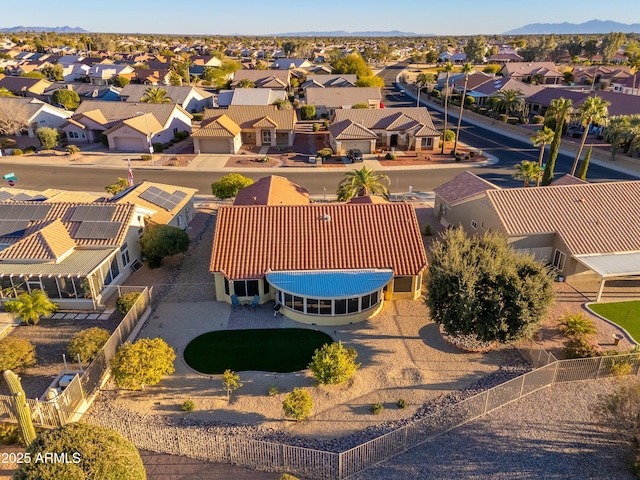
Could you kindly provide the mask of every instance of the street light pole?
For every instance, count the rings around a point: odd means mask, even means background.
[[[418,85],[417,98],[416,108],[420,106],[420,93],[422,86],[420,85]]]

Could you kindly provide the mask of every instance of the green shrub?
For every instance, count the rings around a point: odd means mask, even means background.
[[[357,353],[353,347],[345,348],[340,341],[336,343],[322,345],[321,349],[316,349],[311,362],[308,367],[312,372],[318,383],[323,384],[339,384],[343,383],[353,376],[361,364],[356,363]]]
[[[393,152],[389,152],[385,155],[385,159],[388,160],[396,160],[397,157],[396,156]]]
[[[566,358],[570,359],[594,357],[602,355],[602,350],[598,345],[594,343],[588,338],[584,336],[577,336],[570,339],[565,345],[564,351]]]
[[[384,408],[383,404],[379,403],[374,403],[370,408],[371,413],[375,414],[376,415],[380,414],[384,409]]]
[[[507,123],[514,125],[520,123],[520,119],[517,117],[508,117],[507,119]]]
[[[160,143],[161,142],[157,142],[152,144],[153,149],[154,153],[162,153],[164,150],[164,144]]]
[[[334,153],[332,149],[330,148],[323,148],[317,152],[317,155],[323,158],[323,159],[330,158]]]
[[[406,400],[405,400],[401,398],[401,399],[398,400],[397,404],[400,409],[405,409],[407,407],[407,403]]]
[[[141,160],[144,161],[150,161],[152,159],[152,155],[150,154],[142,154],[141,156]]]
[[[314,105],[303,105],[300,109],[301,119],[304,120],[314,120],[316,117],[316,109]]]
[[[428,236],[432,236],[433,234],[433,230],[430,224],[429,225],[428,223],[424,225],[423,230],[423,235]]]
[[[275,396],[279,394],[279,390],[277,386],[270,386],[268,391],[268,395],[271,396]]]
[[[16,148],[18,142],[14,139],[4,137],[0,142],[0,148]]]
[[[0,424],[0,442],[4,445],[11,445],[16,444],[21,440],[20,431],[18,425],[6,424]]]
[[[532,117],[531,123],[534,124],[540,125],[544,123],[544,116],[538,115],[536,115]]]
[[[185,131],[180,131],[175,134],[175,139],[177,139],[177,141],[181,141],[184,140],[189,137],[189,132]]]
[[[633,367],[632,363],[625,359],[620,359],[618,360],[614,360],[611,364],[610,369],[611,375],[619,377],[630,375],[632,373]]]
[[[593,321],[589,318],[584,316],[582,313],[572,314],[566,313],[559,321],[559,328],[563,334],[569,337],[588,337],[597,333],[596,327]]]
[[[111,335],[109,331],[103,328],[97,327],[93,327],[78,332],[73,335],[67,348],[67,352],[72,360],[76,360],[79,354],[81,362],[86,363],[92,361],[108,340]]]
[[[117,310],[125,316],[128,312],[136,302],[141,294],[138,292],[132,292],[121,295],[116,301]]]
[[[306,390],[302,388],[294,388],[292,392],[287,393],[282,403],[284,414],[286,418],[292,418],[297,421],[305,420],[310,415],[313,408],[313,402],[310,393]]]
[[[441,98],[442,95],[440,91],[438,90],[432,90],[431,94],[430,94],[433,98],[437,99]]]
[[[181,404],[181,411],[186,412],[190,412],[194,410],[195,406],[194,402],[190,399],[185,401]]]
[[[12,155],[15,156],[19,156],[24,154],[23,150],[16,148],[14,150],[13,148]]]
[[[449,129],[448,128],[444,134],[445,140],[447,142],[451,142],[455,141],[456,135],[454,131]],[[443,135],[443,134],[441,134],[440,138],[442,141]]]
[[[468,154],[464,156],[465,161],[466,160],[470,160],[471,156]]]
[[[0,371],[9,370],[18,370],[35,365],[36,361],[36,354],[34,345],[25,339],[8,336],[0,340]]]
[[[32,145],[25,147],[24,152],[25,153],[32,153],[37,151],[37,147]]]
[[[329,120],[325,120],[323,123],[324,128],[327,129],[330,127],[330,123]]]
[[[203,119],[203,114],[201,113],[195,113],[197,114],[192,114],[193,118],[192,120],[195,121],[202,121]]]
[[[318,123],[314,123],[313,126],[313,131],[316,132],[320,131],[321,127],[322,126]]]
[[[80,152],[80,148],[78,146],[74,145],[71,144],[66,147],[66,153],[70,155],[74,155]]]
[[[475,155],[475,153],[476,152],[473,151],[469,152],[469,156],[472,157],[476,156]]]

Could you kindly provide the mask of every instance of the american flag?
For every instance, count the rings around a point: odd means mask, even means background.
[[[132,168],[131,169],[130,159],[128,159],[128,178],[127,176],[129,186],[133,186],[134,182]]]

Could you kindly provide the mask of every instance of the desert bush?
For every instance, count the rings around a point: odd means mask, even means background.
[[[424,225],[423,230],[423,235],[428,236],[432,236],[433,234],[433,230],[430,224],[429,225],[428,223]]]
[[[160,143],[161,142],[157,142],[152,144],[153,149],[154,153],[162,153],[164,150],[164,144]]]
[[[400,409],[405,409],[407,407],[407,403],[406,400],[405,400],[401,398],[401,399],[398,400],[397,404]]]
[[[21,440],[20,431],[18,425],[6,424],[0,424],[0,442],[4,445],[12,445],[17,443]]]
[[[602,355],[602,351],[600,347],[585,336],[577,336],[569,339],[565,344],[564,351],[566,358],[570,359],[596,357]]]
[[[0,340],[0,371],[9,370],[18,370],[35,365],[36,361],[36,357],[35,346],[30,342],[24,339],[9,336]]]
[[[268,391],[268,395],[271,396],[275,396],[279,394],[279,390],[278,387],[274,386],[270,386]]]
[[[150,154],[142,154],[141,156],[141,160],[144,161],[150,161],[152,159],[152,155]]]
[[[589,318],[585,317],[582,313],[572,314],[566,313],[559,321],[559,328],[562,332],[564,334],[569,337],[588,337],[597,333],[597,330],[593,321]]]
[[[185,131],[180,131],[175,134],[175,138],[177,141],[181,141],[184,140],[189,137],[189,132]]]
[[[497,118],[500,122],[505,122],[505,124],[508,120],[508,116],[505,114],[499,114]]]
[[[14,150],[13,148],[12,155],[15,156],[19,156],[24,154],[23,150],[16,148]]]
[[[316,109],[314,105],[303,105],[300,109],[301,119],[304,120],[314,120],[316,117]]]
[[[323,148],[317,152],[317,155],[323,158],[324,159],[331,157],[334,153],[332,149],[330,148]]]
[[[310,414],[313,408],[313,402],[310,393],[306,390],[302,388],[294,388],[292,392],[287,393],[282,403],[284,414],[286,418],[292,418],[297,421],[305,420]]]
[[[389,152],[385,155],[385,159],[388,160],[396,160],[397,157],[396,157],[395,153],[391,152]]]
[[[121,295],[116,301],[117,310],[125,316],[128,312],[136,302],[140,296],[140,292],[132,292]]]
[[[66,150],[66,153],[70,155],[74,155],[80,152],[80,148],[78,146],[74,145],[68,145],[65,150]]]
[[[534,124],[540,124],[540,125],[544,123],[544,116],[538,115],[536,115],[532,117],[531,123]]]
[[[321,349],[316,349],[311,362],[308,367],[316,379],[320,384],[339,384],[343,383],[353,376],[361,364],[356,363],[357,353],[353,347],[345,348],[340,341],[336,343],[322,345]]]
[[[201,113],[195,113],[197,114],[192,114],[193,118],[192,120],[195,121],[202,121],[203,119],[203,114]]]
[[[181,405],[181,411],[186,412],[190,412],[194,410],[195,409],[195,405],[193,401],[189,399],[189,400],[184,401]]]
[[[37,147],[32,145],[25,147],[24,152],[25,153],[32,153],[37,151]]]
[[[371,413],[372,413],[376,415],[380,414],[384,409],[384,405],[380,403],[374,403],[370,408]]]
[[[97,327],[93,327],[78,332],[73,335],[67,348],[67,352],[71,358],[75,360],[79,354],[81,362],[86,363],[92,361],[108,340],[111,335],[109,331],[103,328]]]
[[[314,123],[313,126],[313,131],[315,132],[319,132],[321,127],[322,126],[318,123]]]

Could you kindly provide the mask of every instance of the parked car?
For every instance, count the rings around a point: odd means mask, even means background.
[[[350,149],[347,154],[347,157],[353,162],[362,162],[363,160],[363,155],[360,149]]]

